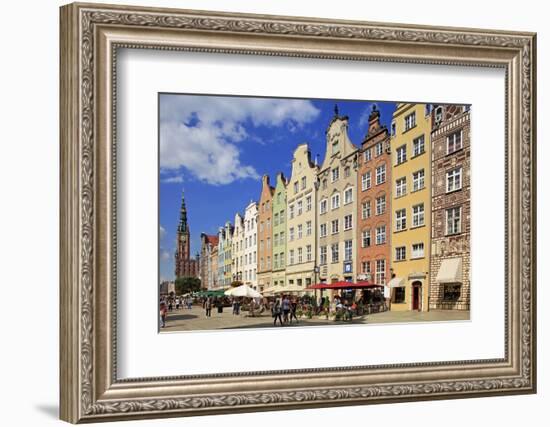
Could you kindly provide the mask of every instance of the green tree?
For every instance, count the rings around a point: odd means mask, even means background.
[[[175,285],[176,293],[179,295],[185,294],[190,292],[199,291],[201,286],[201,280],[196,277],[178,277],[175,281]]]

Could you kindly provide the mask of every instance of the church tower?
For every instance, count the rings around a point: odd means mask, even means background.
[[[183,190],[180,211],[180,217],[177,232],[177,237],[175,259],[175,277],[186,277],[190,276],[195,277],[197,276],[197,263],[195,259],[191,259],[190,252],[190,231],[187,218],[187,212]]]

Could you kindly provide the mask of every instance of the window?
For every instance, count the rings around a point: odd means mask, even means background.
[[[376,284],[382,285],[385,284],[385,276],[386,276],[385,272],[386,268],[386,264],[385,259],[380,259],[382,260],[376,260],[376,275],[375,280]]]
[[[376,184],[378,185],[384,183],[386,179],[386,166],[384,163],[376,168]]]
[[[312,223],[311,221],[307,221],[306,224],[306,236],[310,236],[312,233]]]
[[[294,205],[292,204],[293,205],[289,205],[289,219],[293,219],[294,217]]]
[[[392,303],[404,303],[405,301],[405,287],[396,287],[394,290],[393,299]]]
[[[321,224],[320,225],[320,237],[326,237],[327,233],[327,224],[325,223]]]
[[[352,240],[345,240],[344,243],[344,257],[345,261],[351,261],[352,259],[353,247]]]
[[[407,160],[406,157],[406,145],[405,145],[398,147],[396,150],[396,164],[398,165],[403,163]]]
[[[320,214],[323,214],[327,212],[327,200],[325,199],[320,201]]]
[[[283,231],[281,231],[279,236],[279,240],[280,244],[283,244],[284,242],[285,237],[283,236],[285,236],[285,232]]]
[[[284,268],[285,264],[285,262],[284,253],[281,252],[279,256],[280,264],[280,268]]]
[[[301,215],[303,211],[303,201],[301,200],[300,199],[297,203],[297,216]]]
[[[424,243],[422,242],[418,243],[416,243],[412,245],[412,251],[411,258],[415,259],[418,258],[423,258],[424,256]]]
[[[266,223],[267,229],[270,229],[271,225],[271,220],[268,218]]]
[[[446,221],[447,227],[446,234],[448,235],[453,234],[457,234],[461,232],[461,207],[451,208],[446,210]]]
[[[306,261],[308,262],[312,261],[312,247],[311,245],[307,245],[306,248]]]
[[[294,184],[294,192],[295,194],[298,193],[299,188],[299,184],[300,183],[296,182]]]
[[[424,175],[425,177],[424,169],[418,171],[413,173],[413,191],[417,191],[423,189],[424,187]]]
[[[302,177],[301,180],[301,190],[304,190],[306,187],[306,177]]]
[[[403,247],[397,247],[395,253],[395,260],[398,261],[402,261],[406,259],[406,250],[405,246],[401,246]]]
[[[306,212],[311,211],[312,207],[312,197],[310,196],[309,195],[306,199]]]
[[[268,201],[266,201],[265,205],[265,209],[268,210],[270,209],[270,202]]]
[[[332,234],[335,234],[339,232],[339,220],[337,219],[331,221],[331,230]]]
[[[262,251],[263,251],[264,247],[264,243],[263,245],[264,241],[262,240],[260,240],[259,246],[259,250]]]
[[[344,216],[344,230],[348,230],[352,229],[352,214],[351,214]]]
[[[366,219],[370,217],[371,215],[371,205],[370,201],[367,201],[362,203],[362,219]]]
[[[406,209],[401,209],[396,211],[396,231],[402,231],[406,229]]]
[[[377,245],[384,244],[386,241],[386,226],[384,225],[380,226],[379,225],[376,229],[376,243]]]
[[[413,156],[417,156],[423,154],[425,150],[424,134],[412,140],[414,141],[413,142]]]
[[[320,264],[322,265],[327,264],[327,247],[325,246],[320,246]]]
[[[376,198],[376,215],[380,215],[384,213],[385,212],[386,204],[386,199],[385,195],[383,195],[381,196]]]
[[[350,177],[351,171],[349,166],[346,166],[344,169],[344,177],[346,178]]]
[[[301,239],[303,236],[303,228],[302,224],[299,224],[297,227],[297,233],[298,237],[296,238]]]
[[[281,192],[278,192],[277,195],[277,203],[281,203],[282,196]]]
[[[363,261],[362,264],[362,273],[369,274],[371,273],[371,266],[369,261]]]
[[[377,157],[381,155],[383,151],[383,147],[382,142],[380,142],[375,145],[375,156]]]
[[[404,121],[405,131],[406,131],[416,126],[416,116],[415,112],[413,112],[405,117]]]
[[[289,253],[289,260],[288,264],[291,265],[295,264],[294,263],[294,250],[290,250]]]
[[[371,186],[371,172],[369,171],[361,175],[361,181],[362,191],[368,190]]]
[[[405,195],[406,193],[406,177],[403,177],[396,180],[396,197],[400,197]]]
[[[432,108],[432,104],[426,104],[425,107],[425,115],[428,116],[431,112]]]
[[[276,213],[274,215],[274,226],[277,226],[279,223],[279,215],[280,214]],[[263,230],[263,222],[261,222],[260,225],[260,232],[264,231]]]
[[[459,300],[461,292],[461,284],[453,283],[451,284],[444,284],[443,291],[443,301],[450,302],[455,302]]]
[[[391,125],[391,135],[393,138],[396,134],[396,126],[395,122],[392,122]]]
[[[335,141],[332,145],[332,154],[334,154],[338,153],[339,149],[339,145],[338,141]]]
[[[447,154],[449,154],[457,151],[461,149],[462,147],[462,130],[455,132],[447,136]]]
[[[266,241],[266,245],[268,250],[272,249],[271,248],[271,239],[268,237]]]
[[[336,209],[339,208],[340,204],[340,196],[337,192],[337,194],[332,195],[331,200],[331,207],[332,209]]]
[[[451,192],[456,190],[460,190],[462,187],[462,167],[460,167],[447,172],[446,177],[446,193]]]
[[[300,248],[298,248],[298,263],[302,263],[303,261],[303,250],[300,246]]]
[[[276,234],[274,234],[274,243],[273,241],[274,246],[278,246],[279,244],[279,236],[276,232]]]
[[[264,223],[262,222],[260,222],[260,232],[263,232],[264,227]],[[275,220],[276,221],[278,221],[278,217],[276,215]]]
[[[424,203],[413,206],[413,210],[412,225],[414,227],[416,227],[424,225]]]
[[[284,210],[281,210],[279,215],[280,219],[280,224],[283,224],[285,219]]]
[[[352,203],[353,199],[353,188],[349,188],[344,191],[344,204],[347,204]]]
[[[294,227],[290,227],[289,230],[289,241],[293,241],[294,239]]]
[[[338,243],[336,243],[331,245],[331,260],[334,264],[335,263],[339,261],[339,247]]]
[[[370,247],[371,243],[371,233],[370,229],[368,229],[362,231],[362,247],[365,248]]]
[[[364,161],[366,162],[370,161],[372,157],[372,153],[370,148],[364,151]]]
[[[339,178],[339,168],[337,167],[333,169],[332,168],[331,175],[331,182],[334,182],[338,180]]]
[[[271,267],[271,258],[269,255],[267,258],[267,269],[270,269]]]
[[[326,189],[327,187],[327,179],[323,179],[322,182],[322,189]]]

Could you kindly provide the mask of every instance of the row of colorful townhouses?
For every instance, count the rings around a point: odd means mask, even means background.
[[[466,105],[397,104],[389,131],[380,121],[380,111],[374,107],[369,117],[368,131],[359,148],[348,137],[349,118],[336,113],[326,130],[326,153],[321,166],[312,162],[308,144],[301,144],[294,151],[290,178],[277,174],[273,187],[268,176],[263,176],[258,202],[253,201],[221,228],[216,236],[202,234],[200,271],[203,287],[210,289],[225,288],[236,282],[245,283],[262,292],[283,287],[299,290],[316,283],[367,281],[385,286],[385,292],[391,299],[391,310],[470,309],[470,111]]]

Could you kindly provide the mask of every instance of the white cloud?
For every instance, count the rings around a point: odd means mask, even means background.
[[[175,175],[177,176],[173,176],[166,178],[161,179],[161,182],[164,183],[182,183],[183,181],[183,176],[181,175]]]
[[[236,180],[250,178],[259,179],[259,175],[253,166],[242,164],[240,156],[240,149],[247,149],[240,142],[248,140],[259,143],[257,136],[248,134],[246,127],[277,127],[284,126],[292,132],[315,119],[321,113],[311,102],[304,100],[291,100],[264,98],[248,98],[166,95],[161,96],[160,114],[161,127],[160,138],[160,167],[165,170],[178,170],[183,167],[199,180],[216,185],[228,184]]]
[[[161,240],[165,237],[166,233],[166,232],[165,228],[161,225],[159,227],[159,236]]]

